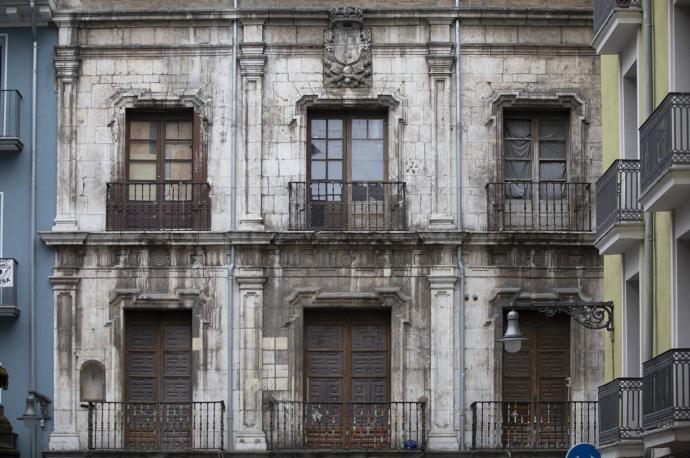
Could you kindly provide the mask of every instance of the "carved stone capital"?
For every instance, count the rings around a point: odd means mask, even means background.
[[[81,58],[79,56],[79,51],[77,48],[67,47],[56,47],[54,60],[54,64],[56,71],[56,75],[58,79],[76,79],[79,75],[79,70],[81,62]]]
[[[264,52],[264,45],[260,43],[251,43],[247,44],[242,44],[241,49],[241,54],[239,58],[240,69],[243,76],[254,76],[259,77],[263,76],[266,59]]]
[[[454,61],[454,57],[452,55],[432,54],[427,55],[427,62],[430,76],[439,76],[448,77],[451,75]]]

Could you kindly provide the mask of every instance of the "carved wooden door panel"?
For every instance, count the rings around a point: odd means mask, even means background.
[[[527,338],[520,352],[513,354],[503,352],[503,444],[512,448],[567,448],[569,442],[568,435],[569,413],[568,402],[568,383],[570,363],[569,353],[570,345],[570,322],[568,316],[560,315],[549,317],[538,312],[522,311],[520,315],[520,326],[523,336]]]
[[[305,382],[307,406],[305,412],[305,446],[311,448],[355,448],[360,449],[387,448],[389,437],[388,433],[390,369],[390,322],[388,313],[373,312],[312,312],[305,317]]]
[[[192,412],[191,393],[192,384],[191,371],[191,316],[185,312],[126,312],[126,356],[124,420],[126,425],[125,442],[127,448],[150,449],[178,449],[191,447]]]

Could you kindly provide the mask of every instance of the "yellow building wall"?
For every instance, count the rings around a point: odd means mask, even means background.
[[[620,70],[619,59],[617,55],[605,55],[601,57],[602,140],[603,172],[610,166],[613,161],[620,158],[620,136],[619,132],[620,100],[619,76]],[[606,376],[608,380],[622,375],[622,322],[623,318],[622,309],[622,255],[604,256],[604,300],[614,302],[614,330],[606,341]]]

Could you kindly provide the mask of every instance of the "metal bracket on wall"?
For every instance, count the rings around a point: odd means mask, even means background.
[[[578,323],[588,329],[605,329],[611,332],[614,328],[613,307],[613,302],[593,302],[578,301],[574,302],[537,302],[525,303],[517,302],[514,304],[516,310],[536,310],[549,316],[553,316],[559,313],[565,313]]]

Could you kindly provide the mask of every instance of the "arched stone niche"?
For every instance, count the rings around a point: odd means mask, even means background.
[[[101,362],[93,360],[84,362],[80,369],[80,401],[84,402],[95,401],[105,401],[106,391],[105,367]]]

